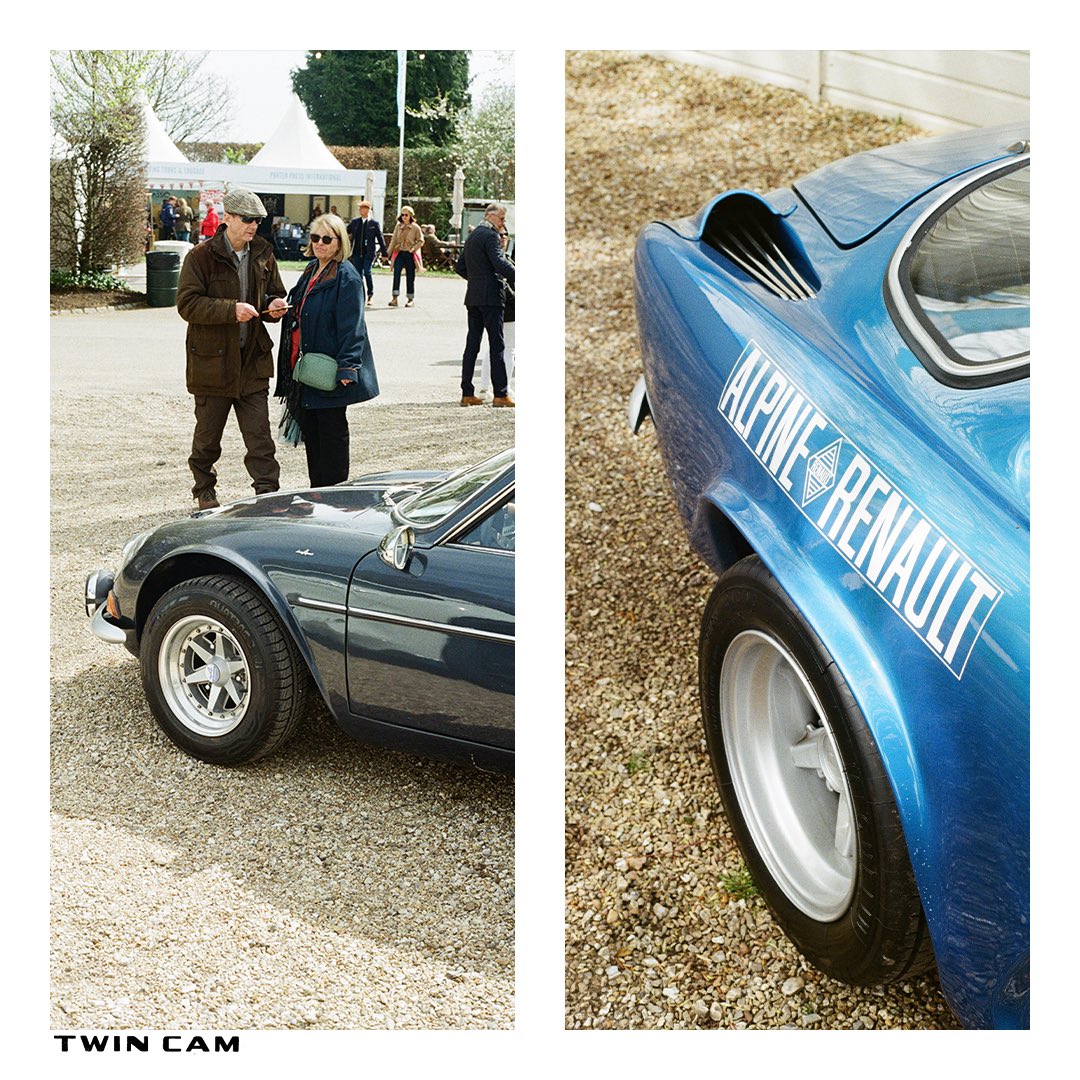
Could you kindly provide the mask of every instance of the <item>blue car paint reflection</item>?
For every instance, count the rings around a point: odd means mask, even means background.
[[[730,195],[713,200],[695,217],[645,227],[635,252],[636,301],[648,405],[679,512],[694,549],[719,573],[750,550],[758,554],[834,657],[869,724],[889,776],[931,936],[943,991],[957,1015],[969,1026],[1027,1026],[1029,929],[1029,380],[1014,373],[993,385],[950,384],[937,376],[898,330],[882,280],[912,224],[978,168],[1008,168],[1026,149],[1022,129],[995,129],[894,147],[839,162],[762,200],[792,239],[793,258],[806,258],[810,299],[784,300],[726,258],[705,237],[712,211]],[[926,519],[925,575],[915,569],[897,603],[865,573],[884,525],[867,507],[883,505],[886,491],[898,493],[894,513],[912,507],[908,525]],[[778,423],[780,382],[809,402],[805,425],[823,421],[812,433],[796,430],[773,471],[767,423]],[[770,384],[777,396],[773,415],[761,399]],[[858,500],[875,482],[881,494],[865,505]],[[841,488],[865,485],[844,506]],[[1001,323],[992,312],[978,329]],[[831,488],[815,493],[814,475]],[[747,379],[733,391],[742,364]]]

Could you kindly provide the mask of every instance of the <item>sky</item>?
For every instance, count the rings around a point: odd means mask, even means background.
[[[306,50],[266,50],[232,51],[213,50],[208,52],[199,71],[224,77],[233,86],[234,118],[228,127],[214,136],[214,141],[266,142],[276,129],[289,105],[292,91],[290,75],[292,70],[305,66]],[[485,87],[495,81],[514,82],[514,64],[505,60],[506,54],[488,50],[475,50],[470,53],[470,74],[474,101],[479,99]]]

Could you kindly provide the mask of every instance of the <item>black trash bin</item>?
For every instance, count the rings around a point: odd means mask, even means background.
[[[148,306],[156,307],[163,306],[175,306],[182,258],[178,252],[168,251],[151,251],[146,254],[146,282]]]

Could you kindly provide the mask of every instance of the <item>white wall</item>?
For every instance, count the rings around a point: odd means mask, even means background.
[[[1008,50],[986,51],[974,50],[910,51],[781,50],[775,51],[665,51],[651,54],[708,67],[729,75],[736,75],[797,90],[814,99],[890,117],[899,116],[930,131],[941,132],[1027,119],[1029,112],[1029,52]]]

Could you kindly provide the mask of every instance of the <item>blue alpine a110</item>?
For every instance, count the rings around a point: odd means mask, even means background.
[[[332,487],[257,496],[161,526],[128,541],[116,570],[98,569],[85,582],[85,607],[98,638],[123,645],[139,658],[146,699],[160,727],[181,749],[207,762],[229,766],[257,759],[275,750],[297,730],[310,692],[319,693],[341,727],[360,740],[510,772],[514,761],[515,550],[515,466],[513,449],[456,472],[406,472],[371,475]]]
[[[693,547],[720,576],[704,612],[699,651],[700,693],[707,744],[728,820],[755,880],[781,926],[814,965],[842,981],[863,985],[899,980],[937,965],[943,992],[962,1023],[975,1027],[1027,1027],[1029,997],[1029,151],[1026,126],[976,130],[857,154],[765,196],[738,189],[713,198],[694,217],[646,226],[635,248],[635,298],[645,373],[629,403],[633,428],[650,412],[674,496]]]

